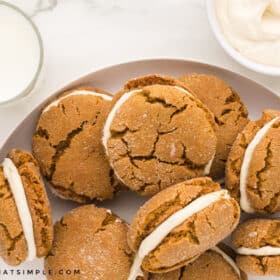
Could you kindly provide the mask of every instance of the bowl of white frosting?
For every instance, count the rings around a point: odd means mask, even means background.
[[[280,0],[207,0],[207,11],[211,27],[219,43],[228,54],[242,65],[254,71],[269,75],[280,76]]]
[[[6,104],[25,96],[32,91],[41,71],[43,60],[43,46],[40,34],[37,28],[29,17],[25,13],[15,6],[4,1],[0,1],[0,66],[0,105]]]

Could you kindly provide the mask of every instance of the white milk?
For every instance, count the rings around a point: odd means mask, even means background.
[[[28,90],[35,77],[40,65],[40,53],[41,55],[40,42],[37,34],[31,23],[18,11],[0,2],[0,103],[5,102]]]

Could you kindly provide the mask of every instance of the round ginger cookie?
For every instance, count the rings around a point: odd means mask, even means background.
[[[185,87],[180,82],[173,78],[159,75],[151,75],[135,79],[126,83],[123,90],[114,97],[112,110],[109,114],[104,127],[103,143],[111,165],[120,181],[129,188],[143,195],[151,195],[171,185],[187,179],[204,175],[209,172],[215,154],[217,141],[213,114]]]
[[[54,225],[54,241],[53,246],[45,261],[45,270],[53,272],[47,275],[47,280],[82,280],[91,279],[106,280],[110,279],[119,280],[127,280],[132,259],[131,253],[126,240],[128,226],[110,211],[103,208],[98,208],[93,205],[87,205],[75,209],[68,213],[58,222]],[[62,275],[57,272],[67,270],[77,271],[77,274]]]
[[[280,111],[265,110],[260,120],[256,121],[251,121],[238,136],[229,155],[228,162],[226,168],[226,186],[234,197],[240,201],[241,210],[250,213],[258,212],[263,213],[273,213],[279,211],[280,207],[280,120]]]
[[[110,108],[112,96],[100,90],[89,87],[82,87],[73,89],[64,93],[46,107],[42,112],[37,124],[36,130],[33,137],[33,153],[39,163],[43,174],[47,179],[51,186],[52,191],[60,197],[82,203],[92,201],[96,199],[100,200],[111,199],[118,188],[118,184],[108,162],[101,142],[104,123]]]
[[[43,181],[40,175],[38,164],[31,154],[17,149],[11,151],[0,166],[0,255],[7,264],[16,266],[27,260],[32,260],[36,258],[44,257],[50,249],[53,237],[51,209],[45,189]]]
[[[170,272],[158,274],[150,274],[146,275],[145,279],[148,280],[195,280],[199,279],[218,280],[247,280],[246,274],[239,269],[235,262],[233,257],[228,254],[225,250],[221,250],[218,246],[208,250],[191,263],[176,270]]]
[[[238,93],[234,90],[224,81],[215,76],[203,74],[192,73],[180,77],[179,80],[192,90],[199,99],[213,112],[217,126],[217,139],[218,139],[216,155],[209,175],[216,179],[220,179],[224,177],[225,169],[225,165],[231,148],[239,132],[241,132],[248,122],[248,112]]]
[[[135,253],[134,262],[130,274],[132,280],[138,275],[140,268],[151,273],[160,273],[172,271],[194,261],[199,256],[204,252],[214,246],[232,232],[239,220],[240,212],[238,204],[235,200],[229,196],[226,190],[221,190],[220,186],[209,178],[205,177],[189,180],[167,188],[156,194],[139,209],[132,222],[128,234],[128,243],[130,247]]]
[[[280,221],[275,219],[250,219],[239,225],[232,235],[232,241],[238,255],[236,260],[239,267],[248,274],[264,276],[280,276],[280,238],[279,240],[280,232]]]

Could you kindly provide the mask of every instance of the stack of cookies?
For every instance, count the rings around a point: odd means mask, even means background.
[[[130,80],[113,96],[102,90],[87,86],[79,87],[63,93],[46,106],[38,120],[32,143],[32,154],[19,150],[12,151],[0,167],[0,254],[7,263],[16,265],[35,257],[45,257],[46,276],[50,280],[76,279],[117,280],[174,280],[204,279],[215,280],[246,280],[247,274],[280,276],[280,221],[273,219],[251,219],[239,225],[241,212],[247,213],[272,214],[280,210],[280,112],[265,109],[260,120],[250,122],[246,107],[237,93],[225,82],[215,76],[200,74],[187,74],[178,79],[162,75],[150,75]],[[137,212],[130,225],[107,209],[97,207],[90,203],[114,198],[117,194],[129,190],[150,198]],[[39,169],[55,195],[61,198],[87,204],[77,208],[68,213],[52,227],[50,208]],[[79,271],[79,275],[55,273],[70,268]],[[232,233],[232,249],[221,242]]]

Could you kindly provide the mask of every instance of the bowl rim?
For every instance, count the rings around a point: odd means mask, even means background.
[[[234,47],[228,42],[223,33],[218,22],[215,7],[215,1],[217,0],[206,0],[207,12],[208,19],[212,30],[217,40],[222,47],[228,55],[229,55],[235,60],[242,65],[256,72],[272,76],[280,76],[280,65],[279,67],[262,64],[255,62],[254,61],[247,58],[234,49]]]
[[[2,102],[0,102],[0,106],[3,106],[8,105],[17,100],[24,97],[30,93],[33,89],[35,86],[36,82],[37,82],[43,66],[44,56],[44,52],[43,41],[40,33],[39,30],[31,18],[20,8],[8,2],[1,0],[0,1],[0,5],[7,7],[11,9],[15,12],[22,16],[29,23],[35,34],[38,41],[39,49],[40,52],[39,61],[36,72],[34,74],[33,78],[24,89],[17,94],[17,95]]]

